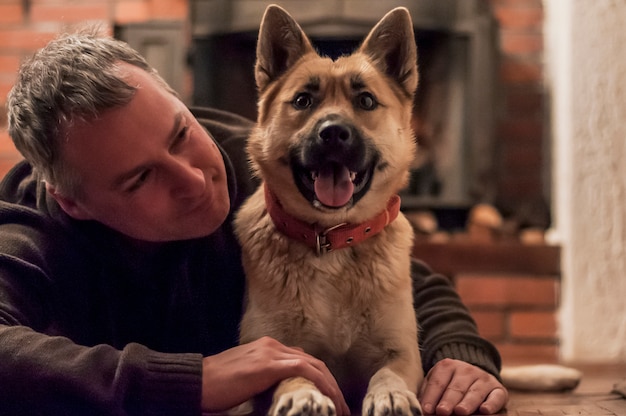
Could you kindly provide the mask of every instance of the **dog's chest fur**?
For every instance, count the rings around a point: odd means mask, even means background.
[[[378,310],[390,307],[380,303],[387,299],[396,299],[399,294],[411,297],[411,285],[409,275],[409,253],[411,242],[408,221],[401,215],[380,233],[355,247],[337,250],[318,256],[313,249],[291,240],[277,231],[265,208],[263,193],[260,189],[242,207],[235,222],[237,234],[243,246],[244,262],[248,283],[248,306],[242,322],[242,343],[268,335],[290,345],[298,345],[329,363],[341,361],[348,353],[370,358],[361,362],[378,363],[394,348],[386,344],[384,335],[376,324]],[[391,291],[395,296],[384,296]]]

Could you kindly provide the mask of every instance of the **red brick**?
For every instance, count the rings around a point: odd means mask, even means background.
[[[504,5],[500,5],[494,8],[494,14],[500,25],[500,27],[507,29],[534,29],[541,28],[543,23],[544,17],[543,10],[539,7],[512,7]]]
[[[22,28],[8,29],[4,28],[0,28],[0,45],[6,50],[15,50],[34,51],[46,45],[51,40],[55,38],[57,34],[55,32],[47,31],[39,31]]]
[[[520,169],[516,171],[502,174],[498,181],[498,188],[500,192],[500,197],[504,200],[511,199],[507,202],[513,206],[527,206],[531,201],[535,201],[537,197],[541,192],[542,188],[542,178],[534,172],[537,168],[524,170]]]
[[[188,12],[188,4],[187,0],[151,0],[150,9],[150,18],[155,19],[178,19],[182,20],[187,18]]]
[[[558,282],[555,277],[540,277],[525,275],[505,274],[507,275],[459,274],[456,278],[456,286],[459,294],[467,306],[473,306],[487,305],[494,306],[533,306],[556,307],[557,303]]]
[[[489,0],[491,4],[494,9],[501,7],[514,8],[542,8],[542,0]]]
[[[6,174],[20,159],[22,158],[17,158],[13,159],[0,159],[0,181]]]
[[[109,7],[107,2],[100,1],[98,2],[90,2],[89,4],[73,3],[45,4],[33,4],[30,13],[30,18],[32,23],[47,22],[58,22],[62,23],[75,22],[81,22],[93,20],[105,20],[109,18]]]
[[[515,195],[519,196],[524,195],[530,196],[535,193],[539,194],[541,192],[542,184],[541,177],[537,172],[538,168],[536,167],[529,166],[525,169],[520,167],[507,173],[502,175],[499,183],[510,188],[504,193],[511,196]],[[532,202],[526,201],[525,206],[526,206]],[[537,201],[536,196],[534,200],[531,197],[531,201]]]
[[[480,335],[492,341],[505,339],[504,338],[506,334],[505,319],[504,312],[500,310],[480,311],[472,310],[471,314],[476,322]]]
[[[498,177],[498,184],[505,189],[502,191],[507,195],[530,195],[535,192],[540,192],[542,184],[540,171],[543,158],[537,157],[533,160],[529,161],[507,154],[500,162],[500,167],[503,171]],[[512,164],[506,166],[507,161]]]
[[[530,55],[534,54],[537,55],[543,51],[543,37],[541,33],[528,33],[513,31],[505,31],[500,34],[501,45],[501,49],[504,54],[515,55]]]
[[[18,157],[19,153],[15,148],[6,130],[6,125],[3,125],[0,130],[0,153],[3,157],[7,157],[14,158]]]
[[[509,172],[524,172],[524,170],[529,169],[536,172],[541,170],[543,162],[543,156],[541,147],[530,145],[526,145],[522,143],[522,144],[515,146],[509,146],[508,151],[503,151],[501,157],[502,166],[506,166]]]
[[[542,120],[536,117],[525,117],[517,116],[515,117],[510,117],[500,123],[497,127],[497,135],[502,142],[516,143],[514,142],[533,143],[538,144],[542,142],[544,126]]]
[[[499,72],[501,80],[506,83],[518,84],[523,83],[532,83],[537,84],[542,81],[543,69],[541,64],[537,62],[533,62],[529,60],[524,60],[520,59],[516,60],[512,59],[507,59],[501,62]]]
[[[513,312],[510,316],[509,329],[511,337],[516,338],[534,338],[557,339],[557,320],[555,315],[555,311],[542,311],[540,312]]]
[[[20,64],[21,60],[21,56],[17,54],[4,54],[0,56],[0,75],[5,74],[15,74]]]
[[[511,212],[514,217],[516,213],[515,207],[519,207],[523,211],[524,207],[530,206],[534,200],[538,202],[537,195],[540,195],[543,188],[542,178],[529,169],[525,171],[519,169],[518,171],[512,172],[502,176],[497,185],[500,192],[499,197],[507,203]]]
[[[527,135],[529,136],[518,133],[518,135],[505,135],[499,136],[500,150],[502,154],[509,152],[515,152],[519,151],[523,152],[528,151],[541,153],[542,149],[542,136]]]
[[[115,5],[114,19],[116,23],[142,22],[150,19],[150,11],[149,4],[144,0],[119,0]]]
[[[7,96],[9,92],[13,85],[13,81],[8,81],[0,80],[0,107],[2,107],[6,104]],[[2,115],[2,120],[4,120],[5,114]],[[4,109],[1,110],[4,112]]]
[[[543,189],[542,179],[539,174],[531,175],[511,174],[505,171],[498,180],[498,195],[503,200],[510,200],[511,205],[516,205],[536,199],[538,194],[540,196]]]
[[[535,117],[543,115],[544,105],[544,95],[539,91],[530,91],[527,89],[519,91],[510,90],[506,97],[506,109],[508,114],[514,114],[518,116],[526,117],[531,116]]]
[[[9,24],[19,24],[23,22],[24,16],[22,2],[16,1],[10,4],[0,4],[0,24],[4,25]]]

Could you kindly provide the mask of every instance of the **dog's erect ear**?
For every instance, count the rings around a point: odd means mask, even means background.
[[[266,10],[261,23],[256,51],[257,55],[255,70],[255,79],[258,90],[262,92],[268,84],[280,76],[301,57],[305,54],[314,51],[310,41],[296,21],[281,7],[274,5],[269,5]]]
[[[369,55],[379,69],[399,83],[410,97],[414,94],[418,84],[417,59],[417,53],[414,30],[410,14],[406,8],[400,7],[394,9],[385,15],[370,32],[359,49],[362,53]]]

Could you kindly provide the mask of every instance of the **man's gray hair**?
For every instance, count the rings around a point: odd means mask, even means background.
[[[62,161],[61,149],[66,130],[75,120],[90,121],[106,110],[125,105],[133,98],[136,87],[125,82],[115,64],[125,62],[143,69],[153,76],[169,91],[176,94],[138,52],[122,41],[100,35],[93,28],[75,33],[61,35],[36,53],[21,65],[15,84],[9,94],[7,103],[8,121],[8,131],[18,151],[38,170],[43,174],[43,179],[56,187],[58,191],[67,196],[77,197],[80,193],[80,178]]]

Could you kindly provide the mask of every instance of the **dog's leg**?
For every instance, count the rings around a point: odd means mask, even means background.
[[[378,346],[380,352],[386,357],[382,365],[371,377],[362,408],[362,415],[370,416],[415,415],[423,415],[421,408],[416,396],[424,377],[422,367],[418,341],[417,325],[411,292],[411,282],[409,274],[402,271],[409,269],[408,256],[388,261],[397,265],[397,270],[388,273],[381,271],[380,275],[405,276],[397,281],[393,287],[396,292],[393,302],[381,302],[376,305],[372,305],[372,316],[376,316],[375,325],[372,330],[375,338],[384,340],[383,344]],[[399,217],[396,221],[398,227],[407,220],[403,217]]]
[[[423,414],[415,393],[400,376],[388,367],[384,367],[376,372],[370,381],[367,394],[364,400],[362,410],[362,415],[394,415],[398,416],[403,415],[410,415],[417,416]]]
[[[410,286],[403,289],[404,298],[397,297],[394,304],[384,303],[374,311],[379,326],[374,330],[385,342],[381,349],[387,356],[384,365],[377,370],[370,379],[368,389],[362,407],[362,415],[373,416],[423,415],[422,411],[416,395],[423,380],[423,374],[417,334],[417,325],[412,305],[412,299],[410,295]]]
[[[310,415],[331,416],[336,414],[335,407],[331,399],[324,395],[315,387],[311,381],[301,377],[294,377],[282,381],[278,386],[274,394],[272,405],[268,413],[269,416],[283,416],[294,415],[305,416]]]

